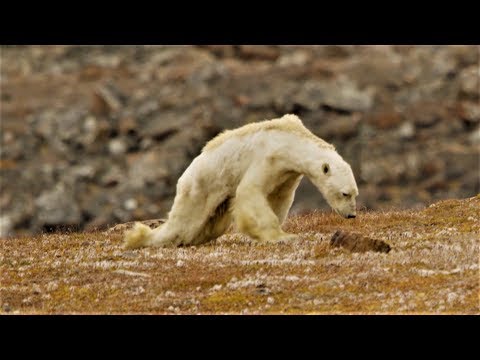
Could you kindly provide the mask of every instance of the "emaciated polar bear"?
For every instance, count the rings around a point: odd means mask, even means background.
[[[220,134],[207,143],[199,156],[194,159],[178,181],[174,203],[165,223],[154,229],[140,223],[125,234],[125,248],[135,248],[145,246],[164,246],[197,245],[215,239],[224,233],[234,221],[239,231],[257,240],[273,242],[294,239],[297,235],[285,233],[281,227],[293,202],[295,192],[303,176],[307,176],[323,195],[331,207],[339,214],[347,218],[354,218],[356,214],[356,198],[358,190],[350,165],[343,160],[332,145],[317,137],[306,128],[297,116],[288,114],[281,118],[250,124]]]

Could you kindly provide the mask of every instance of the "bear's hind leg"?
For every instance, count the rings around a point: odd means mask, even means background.
[[[216,195],[211,195],[206,198],[198,193],[198,197],[188,191],[184,192],[180,191],[175,198],[174,203],[168,217],[167,221],[152,234],[152,238],[149,245],[159,247],[200,244],[209,240],[210,233],[206,228],[209,219],[215,211],[222,198]]]
[[[224,234],[226,230],[230,227],[232,221],[231,206],[232,201],[230,197],[223,201],[220,205],[218,205],[214,213],[208,220],[205,226],[204,226],[201,234],[199,234],[193,244],[198,244],[205,243],[211,240],[213,240]]]

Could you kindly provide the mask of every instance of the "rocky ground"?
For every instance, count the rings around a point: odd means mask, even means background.
[[[229,233],[206,245],[182,248],[122,250],[122,232],[107,232],[48,234],[0,240],[0,313],[5,314],[392,314],[476,314],[480,312],[479,292],[480,194],[472,198],[442,201],[421,210],[387,211],[361,211],[355,220],[344,219],[333,213],[319,212],[288,218],[285,230],[301,235],[298,240],[282,244],[267,244],[255,242],[235,232]],[[390,245],[390,251],[351,252],[346,246],[336,247],[338,238],[331,244],[332,236],[339,230],[348,233],[356,233]]]
[[[40,233],[67,228],[89,230],[132,220],[164,217],[171,205],[177,179],[208,140],[222,130],[295,112],[314,133],[332,143],[353,167],[360,188],[359,207],[363,209],[421,208],[438,199],[469,197],[480,191],[478,170],[480,165],[479,46],[106,46],[1,46],[0,183],[0,236]],[[327,205],[306,180],[299,189],[292,213],[297,214]]]

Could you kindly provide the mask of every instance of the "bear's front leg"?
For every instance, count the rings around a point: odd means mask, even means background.
[[[233,210],[234,219],[239,231],[257,240],[268,242],[282,242],[296,239],[297,235],[286,233],[281,229],[279,219],[272,209],[264,193],[259,186],[251,183],[242,181],[237,190]]]

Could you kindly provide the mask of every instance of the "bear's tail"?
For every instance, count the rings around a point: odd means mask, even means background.
[[[126,232],[124,236],[124,249],[133,249],[142,247],[147,245],[153,231],[150,227],[141,223],[137,222],[132,229]]]

